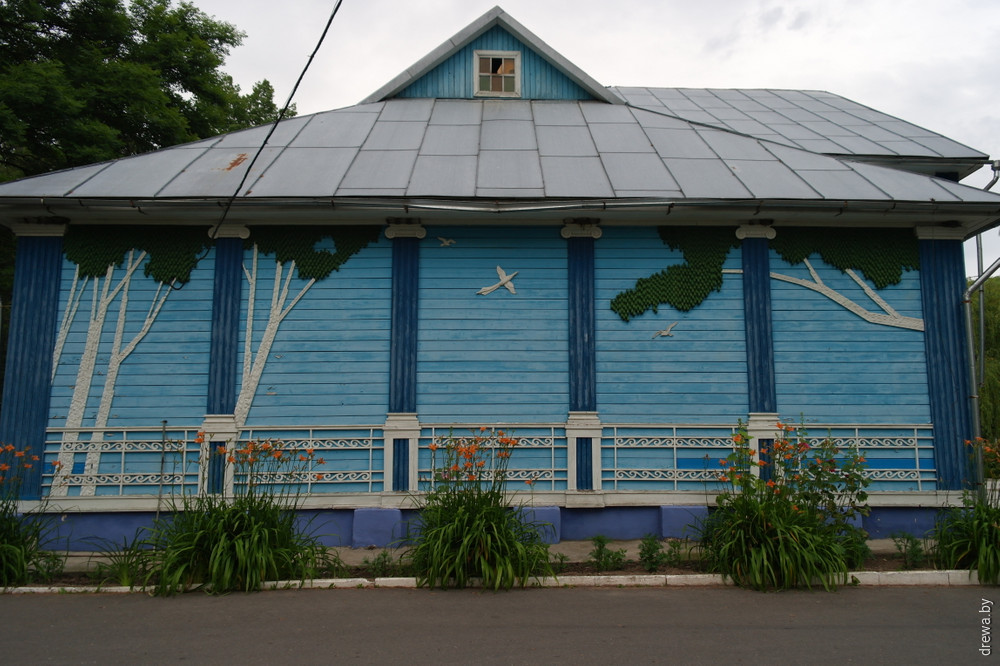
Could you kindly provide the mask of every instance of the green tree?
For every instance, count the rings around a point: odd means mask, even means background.
[[[981,428],[982,436],[991,439],[1000,438],[1000,278],[991,278],[985,282],[985,303],[984,332],[985,352],[983,356],[984,373],[982,379],[982,385],[979,391]],[[979,303],[979,291],[973,293],[972,304],[973,328],[975,339],[975,348],[978,360],[980,346]]]
[[[278,114],[271,85],[264,79],[247,95],[220,69],[231,48],[239,45],[245,35],[234,26],[211,18],[187,2],[174,6],[171,0],[133,0],[127,7],[122,0],[6,0],[0,4],[0,178],[4,180],[131,155],[273,121]]]
[[[0,182],[55,170],[119,158],[274,121],[279,114],[271,84],[262,79],[246,95],[221,68],[231,48],[239,45],[245,35],[234,26],[210,17],[189,3],[174,4],[168,0],[75,0],[0,0]],[[7,229],[0,228],[0,388],[2,384],[13,273],[14,239]],[[295,115],[294,106],[285,115]]]

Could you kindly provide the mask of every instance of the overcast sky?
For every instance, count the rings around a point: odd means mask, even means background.
[[[507,13],[603,85],[662,87],[807,89],[828,91],[937,132],[1000,160],[1000,2],[993,0],[504,0],[498,3]],[[302,115],[356,104],[495,5],[497,0],[344,0],[329,33],[293,100]],[[203,12],[236,25],[247,34],[243,45],[233,50],[224,68],[245,91],[264,77],[274,85],[278,104],[283,104],[312,51],[337,0],[191,0]],[[985,235],[987,266],[1000,255],[1000,238],[994,230]],[[982,188],[991,178],[989,167],[962,182]]]

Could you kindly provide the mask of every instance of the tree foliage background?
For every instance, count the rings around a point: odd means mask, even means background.
[[[1000,438],[1000,278],[991,278],[985,282],[985,310],[983,340],[985,341],[984,370],[981,387],[979,391],[981,428],[982,436],[991,439]],[[979,337],[979,291],[973,294],[972,304],[973,326],[977,357],[980,346]]]
[[[231,24],[215,20],[189,3],[173,4],[173,0],[35,0],[0,0],[0,182],[61,169],[119,158],[274,121],[279,114],[271,84],[263,79],[245,94],[221,68],[231,48],[240,45],[245,35]],[[0,297],[3,303],[0,336],[0,385],[5,358],[13,273],[14,237],[0,226]]]

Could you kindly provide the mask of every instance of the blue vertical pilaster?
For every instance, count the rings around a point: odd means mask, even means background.
[[[414,237],[398,237],[393,239],[392,254],[391,334],[390,345],[389,413],[411,413],[416,411],[417,336],[418,328],[419,248],[419,239]]]
[[[2,407],[0,415],[0,442],[22,448],[26,447],[39,456],[43,454],[51,391],[52,359],[59,313],[59,291],[63,257],[61,237],[41,236],[22,236],[17,239],[15,271]],[[21,496],[25,499],[38,499],[41,494],[42,464],[35,464],[22,479]]]
[[[593,490],[593,439],[589,437],[575,437],[576,447],[576,490]]]
[[[233,414],[236,404],[237,363],[239,343],[239,325],[241,302],[243,242],[240,238],[222,237],[215,240],[215,261],[207,404],[207,414]],[[206,482],[208,493],[223,493],[225,481],[225,457],[210,454]],[[228,443],[214,440],[209,447],[210,451]]]
[[[934,432],[935,465],[940,489],[959,489],[967,476],[964,441],[972,437],[972,404],[970,396],[971,379],[968,362],[969,354],[964,322],[963,297],[966,286],[964,256],[960,240],[920,240],[920,274],[930,409]]]
[[[568,266],[569,384],[569,412],[596,411],[596,358],[595,335],[595,262],[594,237],[570,237],[568,241]]]
[[[742,240],[742,254],[744,311],[748,380],[749,412],[754,413],[769,413],[777,411],[772,326],[769,255],[767,238],[750,237]]]
[[[236,403],[237,366],[239,341],[239,325],[241,301],[243,242],[240,238],[220,238],[215,241],[215,265],[208,387],[207,414],[232,414]]]
[[[399,491],[409,491],[409,471],[410,463],[409,459],[410,441],[408,438],[394,438],[392,443],[393,449],[392,490]]]

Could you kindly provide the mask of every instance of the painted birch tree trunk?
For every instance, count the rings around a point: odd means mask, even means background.
[[[249,284],[248,310],[244,346],[242,381],[234,413],[237,426],[242,427],[248,416],[273,344],[281,323],[301,299],[315,283],[316,279],[309,279],[289,303],[291,284],[295,269],[295,261],[289,262],[287,267],[280,261],[275,261],[275,272],[269,309],[268,320],[257,349],[253,353],[253,321],[255,313],[259,263],[258,248],[254,246],[250,270],[244,265],[244,274]]]

